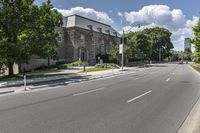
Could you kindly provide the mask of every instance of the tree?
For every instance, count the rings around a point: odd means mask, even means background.
[[[132,52],[131,57],[133,60],[158,60],[159,58],[159,50],[162,50],[162,57],[165,58],[166,58],[172,55],[170,51],[173,47],[173,43],[172,45],[170,37],[171,35],[171,31],[170,33],[168,29],[156,27],[154,28],[145,29],[142,31],[136,32],[132,32],[127,35],[127,40],[128,38],[127,44],[130,48]]]
[[[36,6],[33,1],[34,0],[1,0],[0,23],[0,36],[1,36],[0,40],[1,58],[2,58],[7,62],[5,62],[8,67],[9,71],[9,75],[13,75],[13,66],[14,62],[19,62],[23,59],[27,59],[29,58],[26,53],[25,51],[27,50],[28,52],[28,48],[26,49],[26,42],[23,40],[21,40],[20,36],[22,36],[25,29],[30,29],[35,18],[34,17],[34,10],[38,8]]]
[[[178,61],[179,57],[178,51],[172,50],[171,51],[171,61]]]
[[[195,54],[194,52],[193,57],[195,57],[196,61],[199,61],[200,63],[200,18],[198,23],[194,28],[193,26],[193,30],[195,37],[191,40],[191,44],[192,42],[195,46]]]
[[[46,1],[48,2],[42,4],[42,5],[39,9],[39,16],[37,20],[37,23],[40,24],[35,29],[32,37],[31,40],[38,40],[37,43],[34,44],[32,48],[32,52],[35,54],[41,56],[39,57],[47,58],[48,60],[48,66],[50,65],[49,60],[49,59],[55,55],[56,55],[57,40],[56,39],[58,35],[59,34],[55,32],[55,27],[58,27],[62,25],[62,16],[61,14],[56,11],[58,10],[53,9],[53,5],[52,5],[50,0]]]
[[[190,49],[186,48],[184,51],[184,60],[188,60],[191,61],[192,51]]]
[[[196,52],[196,50],[192,55],[191,57],[194,62],[200,63],[200,52]]]
[[[119,51],[119,45],[116,44],[115,46],[114,44],[108,52],[108,54],[111,58],[112,57],[113,60],[117,62],[119,62],[120,58],[119,60],[120,56]],[[124,49],[124,55],[126,57],[124,57],[127,64],[128,59],[131,57],[132,52],[129,46],[125,45],[124,46],[123,51]]]
[[[54,10],[50,0],[45,3],[44,2],[40,8],[34,4],[34,0],[1,0],[0,21],[0,57],[4,59],[5,63],[8,67],[9,71],[9,75],[13,75],[13,65],[15,62],[19,64],[23,63],[28,62],[30,58],[33,54],[38,55],[42,57],[50,57],[55,54],[56,40],[57,34],[54,30],[56,26],[60,26],[62,23],[62,18],[60,14],[55,10]]]
[[[131,32],[133,33],[129,33],[128,36],[128,44],[131,49],[132,53],[132,57],[140,60],[144,60],[149,59],[149,57],[150,51],[149,53],[150,45],[150,39],[147,35],[142,32]]]
[[[166,28],[154,27],[156,28],[145,29],[143,32],[148,35],[151,39],[152,58],[154,60],[158,60],[159,58],[159,50],[163,51],[161,52],[162,56],[162,59],[169,57],[171,55],[170,50],[174,48],[170,38],[172,34],[169,30],[165,29]]]
[[[112,45],[111,49],[108,51],[108,56],[109,54],[112,58],[113,59],[117,60],[117,58],[119,54],[119,45],[115,44],[117,45]]]

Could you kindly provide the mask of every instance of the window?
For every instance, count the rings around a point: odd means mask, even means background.
[[[87,25],[87,26],[90,30],[94,30],[93,29],[92,25]]]
[[[57,42],[62,42],[62,34],[60,32],[57,40],[59,41]]]
[[[97,29],[101,34],[102,32],[102,28],[97,28]]]
[[[114,35],[117,36],[117,32],[113,32]]]
[[[110,30],[105,30],[106,33],[110,35]]]

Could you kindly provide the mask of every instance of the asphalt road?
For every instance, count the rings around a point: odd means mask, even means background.
[[[141,71],[131,71],[124,75],[109,78],[70,85],[53,89],[9,95],[0,97],[0,133],[176,133],[179,128],[196,102],[200,95],[200,79],[199,75],[186,65],[168,64],[162,64],[145,69],[141,69]]]

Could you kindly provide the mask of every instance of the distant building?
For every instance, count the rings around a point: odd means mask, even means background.
[[[190,38],[185,38],[184,45],[184,50],[187,49],[189,49],[191,52],[191,47]]]
[[[61,27],[57,27],[56,30],[59,34],[58,40],[59,44],[58,48],[57,49],[58,56],[60,60],[70,61],[77,60],[81,60],[86,62],[91,65],[95,64],[97,59],[96,56],[100,54],[100,55],[104,55],[109,51],[113,44],[114,45],[119,44],[120,40],[120,34],[109,25],[96,21],[77,15],[71,15],[73,16],[63,17],[63,26]]]

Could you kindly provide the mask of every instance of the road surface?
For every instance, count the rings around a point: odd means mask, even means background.
[[[62,87],[56,87],[53,89],[9,95],[0,97],[0,133],[176,133],[179,128],[196,102],[200,95],[200,80],[199,75],[186,65],[170,64],[159,64],[152,67],[135,71],[131,71],[126,74],[109,78],[75,84]]]

